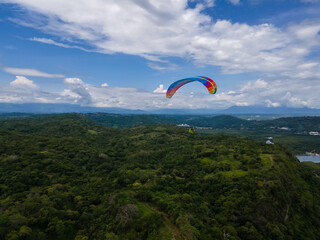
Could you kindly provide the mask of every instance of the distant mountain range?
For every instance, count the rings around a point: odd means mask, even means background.
[[[223,114],[238,115],[270,115],[293,116],[320,116],[320,109],[302,108],[275,107],[253,106],[234,106],[227,109],[222,110],[212,109],[168,109],[146,110],[135,110],[119,108],[105,108],[84,106],[72,104],[65,104],[43,103],[26,103],[22,104],[8,103],[0,103],[0,113],[35,113],[39,114],[48,113],[65,113],[69,112],[80,113],[87,113],[98,112],[122,114],[165,114],[184,115],[188,114],[199,115],[219,115]]]
[[[320,114],[320,109],[302,108],[296,108],[280,107],[276,107],[254,106],[234,106],[227,109],[220,111],[219,114],[243,115],[250,115],[254,114],[265,115],[278,115],[297,116],[319,116]]]
[[[147,114],[147,112],[140,110],[134,110],[118,108],[108,108],[92,107],[84,106],[73,104],[63,104],[57,103],[59,104],[49,103],[26,103],[22,104],[6,103],[0,103],[0,113],[29,113],[43,114],[48,113],[67,113],[71,112],[76,113],[82,113],[103,112],[107,113],[128,114]]]

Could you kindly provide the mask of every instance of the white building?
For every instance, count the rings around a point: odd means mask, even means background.
[[[181,127],[190,127],[190,125],[186,124],[179,124],[176,126]]]
[[[320,134],[320,133],[315,131],[316,132],[309,132],[309,135],[319,136]]]
[[[290,129],[287,127],[280,127],[277,129],[284,130],[288,131]]]
[[[268,140],[267,139],[266,144],[274,144],[272,141]]]

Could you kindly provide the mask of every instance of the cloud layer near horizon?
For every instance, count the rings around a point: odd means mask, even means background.
[[[270,107],[277,107],[281,106],[292,107],[307,107],[316,108],[319,106],[318,93],[320,90],[320,86],[306,87],[301,84],[288,86],[281,81],[268,82],[264,80],[260,79],[248,83],[242,87],[233,91],[225,92],[220,92],[214,95],[208,94],[205,88],[199,93],[184,93],[178,91],[172,99],[166,99],[164,86],[162,84],[152,92],[143,91],[135,88],[111,87],[106,84],[102,86],[94,86],[85,82],[79,78],[67,78],[64,80],[65,88],[62,92],[50,92],[41,90],[33,81],[25,77],[17,76],[15,80],[10,83],[10,87],[0,88],[0,102],[14,102],[18,103],[29,102],[54,103],[66,103],[97,107],[115,107],[119,108],[148,110],[168,108],[171,109],[223,109],[235,105],[239,106],[262,105]],[[308,96],[302,94],[299,89],[306,88],[305,90],[309,92]]]

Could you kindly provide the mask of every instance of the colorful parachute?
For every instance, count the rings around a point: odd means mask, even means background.
[[[215,82],[211,79],[207,77],[201,76],[197,76],[199,77],[195,77],[183,79],[177,81],[171,84],[168,89],[166,95],[167,98],[171,98],[179,88],[186,84],[194,81],[198,81],[202,83],[208,90],[210,94],[215,94],[217,90],[217,86]]]

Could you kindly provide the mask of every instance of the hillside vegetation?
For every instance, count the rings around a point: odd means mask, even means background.
[[[306,152],[315,152],[320,153],[320,136],[312,136],[308,134],[311,131],[316,131],[320,132],[320,117],[291,117],[259,121],[242,119],[228,115],[212,116],[165,115],[161,116],[157,115],[125,115],[98,113],[94,113],[90,114],[85,114],[86,117],[93,120],[98,123],[109,127],[118,128],[124,128],[136,126],[168,124],[180,124],[182,123],[189,124],[196,127],[205,127],[213,129],[197,130],[197,133],[201,135],[208,135],[217,133],[231,135],[248,138],[262,142],[266,142],[266,137],[272,136],[275,142],[280,143],[287,147],[295,154],[303,154]]]
[[[208,136],[191,135],[184,129],[169,125],[143,126],[121,129],[103,127],[82,115],[67,114],[60,115],[0,120],[0,239],[151,239],[238,239],[315,239],[319,236],[320,216],[320,182],[315,173],[302,166],[296,158],[285,148],[278,144],[270,145],[241,138],[216,134]]]
[[[152,124],[150,125],[167,124],[178,124],[184,123],[196,126],[205,127],[210,127],[220,129],[244,129],[257,130],[261,131],[262,129],[270,131],[279,131],[283,132],[284,131],[278,128],[287,127],[291,133],[300,133],[312,131],[320,131],[320,117],[287,117],[270,120],[264,120],[260,121],[254,120],[246,120],[229,115],[208,116],[200,115],[124,115],[100,113],[89,113],[84,115],[93,120],[106,126],[120,128]]]

